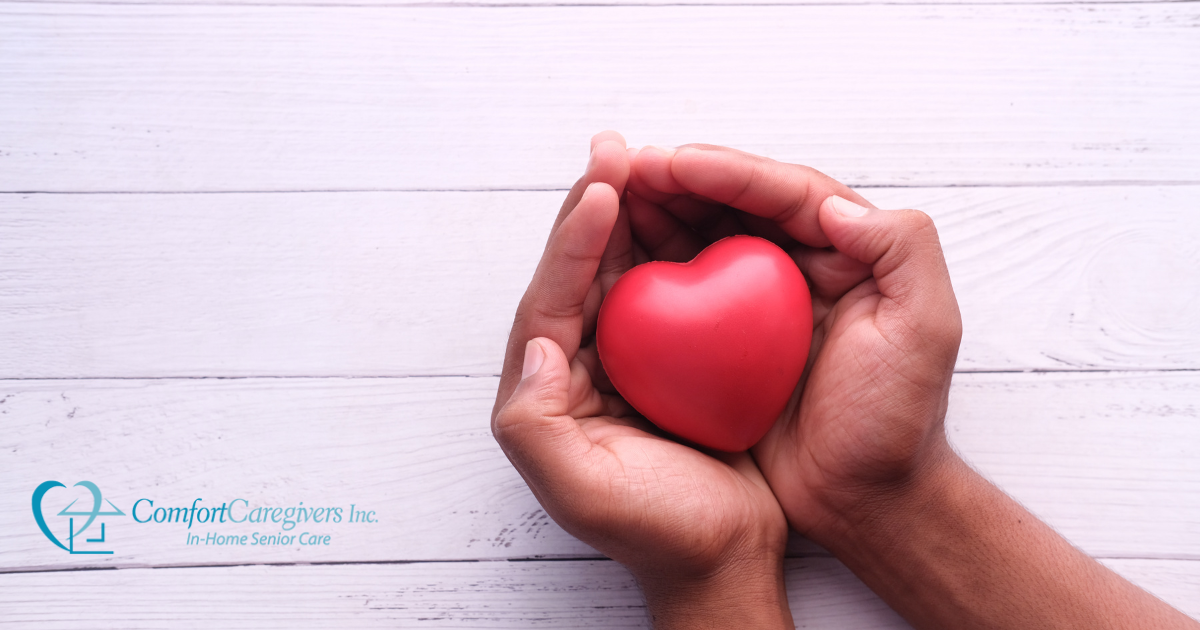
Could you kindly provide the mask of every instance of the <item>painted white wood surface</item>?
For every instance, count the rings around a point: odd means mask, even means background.
[[[132,195],[0,195],[0,377],[316,376],[335,375],[497,374],[515,305],[530,277],[563,192],[443,192]],[[1200,368],[1200,242],[1200,185],[934,189],[870,189],[863,193],[884,207],[918,207],[931,213],[938,223],[966,324],[959,370]]]
[[[1194,35],[1200,4],[1186,2],[1145,4],[828,6],[406,8],[134,5],[0,3],[0,191],[208,191],[561,188],[574,179],[586,160],[584,139],[602,128],[620,128],[634,144],[707,141],[809,164],[857,185],[947,185],[1070,182],[1197,182],[1200,169],[1200,39]]]
[[[45,630],[76,630],[85,618],[93,627],[152,628],[398,628],[649,628],[642,600],[633,580],[623,568],[611,561],[503,562],[309,566],[246,566],[242,567],[0,574],[0,622]],[[790,559],[784,564],[789,600],[797,628],[877,630],[910,628],[836,560],[829,558]],[[1187,613],[1200,618],[1200,562],[1151,560],[1108,560],[1106,565]]]
[[[383,0],[90,4],[37,1],[0,4],[0,380],[0,624],[24,627],[647,627],[639,595],[627,573],[550,523],[493,441],[486,425],[506,330],[563,192],[582,167],[587,136],[602,128],[620,128],[634,144],[710,141],[809,164],[856,185],[881,206],[925,208],[938,220],[967,327],[947,425],[953,443],[977,467],[1092,555],[1195,617],[1200,615],[1200,224],[1200,4],[1188,3],[947,6],[791,1],[784,6],[440,6]],[[240,497],[265,505],[353,504],[375,510],[380,524],[342,524],[329,548],[200,548],[171,526],[110,522],[113,557],[66,556],[40,536],[28,512],[31,488],[45,479],[94,480],[123,507],[144,496],[170,506]],[[789,597],[799,625],[814,628],[907,628],[841,564],[807,541],[794,539],[788,564]]]
[[[488,419],[498,379],[441,377],[388,379],[243,379],[0,381],[0,420],[7,428],[0,440],[5,466],[0,496],[19,499],[20,509],[0,511],[0,571],[102,566],[123,567],[256,563],[493,559],[596,556],[594,551],[566,534],[548,519],[492,439]],[[959,374],[955,378],[947,427],[953,443],[973,464],[1087,552],[1098,557],[1200,559],[1200,373],[1125,374]],[[186,545],[187,534],[277,534],[281,525],[134,523],[131,517],[110,519],[108,537],[119,553],[109,556],[70,556],[49,543],[32,523],[27,497],[48,478],[68,484],[90,479],[127,514],[139,498],[154,499],[156,507],[218,506],[242,497],[251,506],[337,506],[376,510],[377,524],[302,525],[286,533],[319,532],[334,536],[327,547]],[[793,554],[824,554],[808,542],[796,541]]]

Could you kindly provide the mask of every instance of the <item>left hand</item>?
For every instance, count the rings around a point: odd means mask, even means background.
[[[772,240],[791,256],[808,281],[813,299],[813,338],[806,370],[781,418],[751,451],[793,528],[838,554],[846,544],[847,532],[865,519],[879,518],[882,505],[932,485],[927,482],[958,459],[946,440],[943,424],[961,331],[961,320],[935,227],[928,216],[916,210],[877,210],[850,188],[808,167],[783,163],[722,147],[689,144],[672,152],[647,147],[638,154],[629,178],[627,200],[633,232],[652,258],[686,262],[710,243],[729,235],[747,233]]]
[[[589,169],[569,193],[534,276],[517,310],[491,423],[495,437],[549,515],[567,531],[630,569],[644,590],[656,627],[697,627],[750,624],[759,627],[792,627],[782,580],[782,560],[788,529],[781,509],[749,453],[705,453],[664,438],[612,389],[597,357],[593,335],[601,299],[619,276],[633,266],[637,253],[619,200],[629,174],[629,156],[620,135],[607,131],[593,139]]]

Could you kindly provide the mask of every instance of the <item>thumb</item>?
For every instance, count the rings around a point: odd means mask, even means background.
[[[872,273],[879,291],[888,303],[881,305],[881,315],[898,315],[902,327],[917,334],[919,342],[942,341],[957,349],[961,334],[961,319],[939,238],[932,219],[924,213],[916,210],[881,210],[867,208],[837,196],[830,196],[822,204],[819,211],[820,226],[837,250],[872,267]]]
[[[536,494],[540,495],[573,476],[591,443],[575,419],[568,414],[571,371],[566,356],[556,343],[546,338],[534,338],[527,342],[520,381],[508,400],[495,416],[492,423],[493,434],[507,456]]]

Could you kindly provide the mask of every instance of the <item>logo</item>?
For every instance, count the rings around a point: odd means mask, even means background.
[[[51,480],[43,482],[35,490],[32,497],[32,509],[34,517],[43,534],[58,547],[72,554],[114,554],[112,550],[76,550],[76,539],[82,536],[99,516],[123,516],[124,514],[110,501],[103,500],[101,492],[95,483],[88,481],[81,481],[75,484],[76,487],[83,487],[90,491],[92,502],[91,510],[85,511],[69,511],[79,500],[74,500],[60,511],[57,516],[69,517],[67,543],[65,546],[54,533],[47,523],[42,511],[43,497],[52,489],[66,486],[60,482]],[[105,523],[101,521],[100,526],[99,537],[83,539],[87,543],[106,543]],[[77,530],[75,517],[88,517]],[[102,502],[107,502],[112,511],[102,511]]]

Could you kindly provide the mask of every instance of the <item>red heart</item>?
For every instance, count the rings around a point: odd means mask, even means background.
[[[689,263],[650,262],[636,267],[618,279],[602,303],[597,326],[597,343],[602,364],[614,387],[635,409],[665,431],[707,447],[729,452],[745,450],[762,438],[785,407],[804,369],[812,334],[812,307],[807,282],[791,258],[780,248],[766,240],[749,236],[732,236],[710,245]]]

